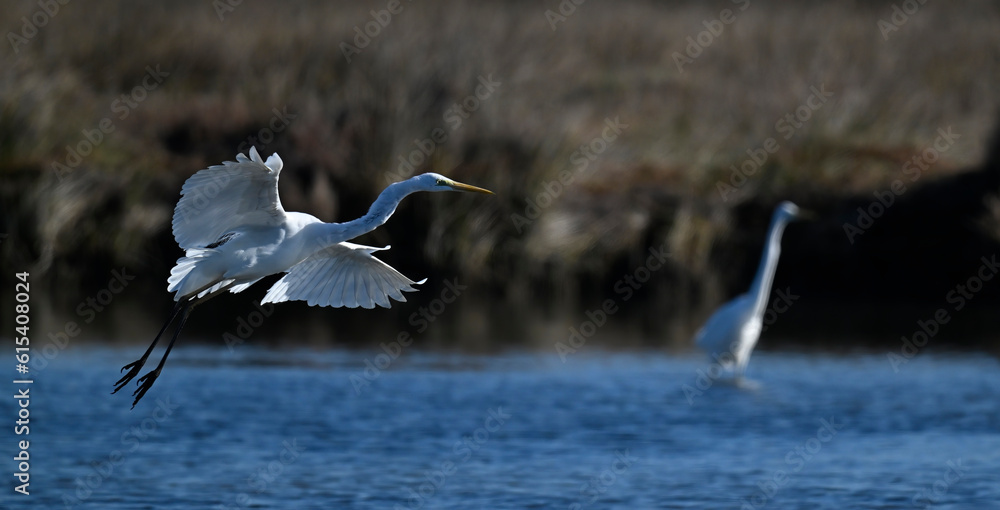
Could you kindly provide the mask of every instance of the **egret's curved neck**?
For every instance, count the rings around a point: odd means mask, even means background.
[[[786,215],[775,214],[770,225],[767,240],[760,264],[749,292],[755,299],[754,315],[762,315],[765,309],[771,289],[781,250],[781,237],[789,219]]]
[[[371,231],[385,223],[394,212],[403,198],[410,194],[420,190],[417,184],[411,180],[390,184],[372,204],[365,215],[355,220],[342,223],[323,223],[323,232],[320,238],[323,245],[327,246],[349,240]]]

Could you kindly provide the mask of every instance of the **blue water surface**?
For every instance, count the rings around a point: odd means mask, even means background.
[[[30,496],[16,495],[11,475],[0,499],[2,508],[513,508],[998,508],[1000,501],[1000,376],[996,359],[981,355],[921,355],[893,368],[885,354],[850,356],[756,353],[749,370],[756,387],[736,386],[700,357],[677,357],[658,352],[616,353],[583,350],[569,355],[511,354],[482,356],[405,351],[395,360],[377,351],[264,350],[243,346],[236,350],[195,347],[175,349],[158,383],[133,411],[129,394],[109,394],[121,366],[141,355],[141,349],[80,348],[67,351],[31,374]],[[14,400],[0,402],[5,453],[16,455]]]

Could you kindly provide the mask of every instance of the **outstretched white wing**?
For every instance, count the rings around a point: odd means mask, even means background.
[[[176,205],[172,222],[173,234],[179,246],[185,250],[208,247],[228,231],[241,226],[279,226],[286,218],[278,196],[278,177],[283,163],[275,152],[264,162],[255,148],[251,148],[249,159],[241,153],[236,156],[237,162],[229,161],[200,171],[188,179],[182,187],[181,198]]]
[[[372,255],[373,251],[384,250],[390,247],[378,248],[343,242],[327,248],[309,257],[289,269],[288,273],[271,287],[261,303],[277,303],[290,300],[306,301],[310,306],[359,307],[370,309],[377,305],[386,308],[390,307],[389,297],[400,302],[406,301],[402,293],[416,290],[412,286],[426,281],[414,282]]]

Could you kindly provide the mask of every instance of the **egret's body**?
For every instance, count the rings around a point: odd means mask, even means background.
[[[718,355],[718,359],[728,368],[734,368],[737,381],[742,380],[751,354],[759,338],[763,324],[763,319],[769,296],[781,249],[781,237],[787,224],[800,216],[800,210],[795,204],[786,201],[778,205],[773,214],[760,264],[752,284],[748,292],[733,299],[716,310],[696,336],[696,343],[708,352]]]
[[[185,253],[171,271],[167,286],[177,303],[169,319],[141,359],[123,367],[130,371],[116,383],[115,393],[136,376],[164,331],[179,312],[184,314],[158,367],[140,379],[134,406],[154,382],[193,306],[224,292],[241,292],[262,278],[276,273],[288,273],[269,289],[261,304],[300,300],[312,305],[339,307],[390,307],[390,299],[405,301],[402,292],[414,291],[414,282],[373,256],[373,252],[389,248],[376,248],[345,242],[383,225],[404,197],[418,191],[470,191],[491,193],[484,189],[456,182],[438,174],[428,173],[388,186],[375,201],[365,216],[347,223],[325,223],[308,214],[284,211],[279,200],[277,185],[282,162],[275,153],[264,162],[253,147],[249,158],[239,153],[236,162],[228,162],[200,171],[185,182],[172,221],[174,238]]]

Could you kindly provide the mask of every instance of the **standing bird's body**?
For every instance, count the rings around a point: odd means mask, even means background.
[[[786,225],[791,221],[802,216],[799,208],[793,203],[786,201],[778,205],[773,214],[760,264],[752,284],[748,292],[735,298],[718,309],[696,335],[696,343],[708,352],[719,354],[719,359],[730,368],[734,365],[737,382],[742,380],[751,354],[759,338],[763,323],[763,317],[767,304],[781,249],[781,237]],[[729,352],[731,357],[723,354]]]
[[[182,318],[157,368],[139,379],[134,406],[155,381],[193,306],[224,292],[240,292],[267,275],[287,273],[269,289],[261,304],[298,300],[307,301],[309,305],[372,308],[376,305],[388,308],[391,300],[406,301],[401,292],[414,291],[414,282],[373,256],[373,252],[389,248],[375,248],[345,242],[372,230],[385,223],[405,196],[418,191],[468,191],[492,193],[484,189],[456,182],[437,174],[427,173],[388,186],[375,201],[365,216],[347,223],[325,223],[308,214],[284,211],[279,200],[277,185],[282,162],[275,153],[264,162],[253,147],[249,158],[239,153],[236,162],[228,162],[200,171],[185,182],[172,221],[174,238],[185,253],[171,271],[167,286],[177,303],[170,317],[143,356],[122,368],[130,370],[116,384],[115,393],[136,377],[164,331],[180,312]]]

